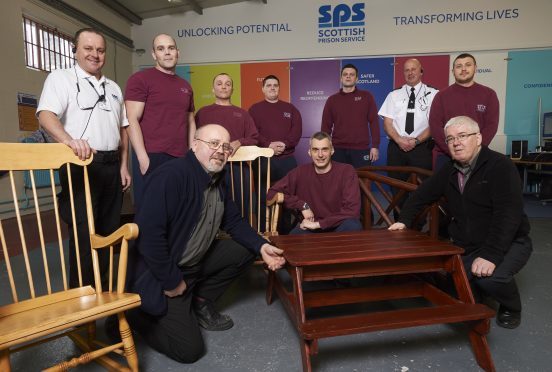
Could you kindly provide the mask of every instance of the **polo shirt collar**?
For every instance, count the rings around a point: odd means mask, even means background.
[[[75,63],[74,68],[75,72],[79,79],[83,79],[87,80],[89,79],[93,81],[97,81],[97,84],[107,83],[105,75],[102,74],[101,78],[98,80],[92,75],[82,69],[78,63]]]

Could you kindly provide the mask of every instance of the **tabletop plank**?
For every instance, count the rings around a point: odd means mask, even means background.
[[[365,231],[342,233],[326,233],[303,235],[298,236],[292,235],[270,237],[273,243],[284,250],[284,256],[289,263],[295,266],[304,266],[335,263],[341,262],[346,263],[435,256],[447,256],[464,253],[462,248],[455,246],[450,242],[437,240],[417,231],[409,230],[394,231],[384,230],[365,230]]]

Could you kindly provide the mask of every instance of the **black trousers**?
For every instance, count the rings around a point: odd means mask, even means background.
[[[502,305],[513,311],[521,311],[522,308],[519,291],[515,281],[514,277],[526,264],[532,252],[532,240],[528,237],[522,237],[513,241],[511,247],[504,257],[504,261],[496,267],[492,276],[483,278],[479,278],[472,275],[471,270],[472,262],[479,256],[476,252],[462,257],[467,276],[471,284],[474,294],[477,298],[482,294],[492,298]]]
[[[431,170],[432,168],[432,149],[433,145],[431,140],[420,144],[410,151],[406,152],[402,151],[396,142],[390,140],[387,149],[387,165],[392,166],[411,166]],[[390,172],[390,177],[406,180],[408,178],[408,174]]]
[[[283,158],[279,158],[275,157],[269,158],[271,169],[270,183],[269,187],[288,174],[292,170],[297,167],[297,162],[294,156],[290,156]],[[261,203],[260,214],[261,228],[262,232],[268,230],[268,226],[266,226],[266,193],[267,159],[261,158],[261,183],[259,191],[261,195],[260,199]],[[280,220],[278,228],[278,233],[285,235],[293,228],[292,220],[293,216],[292,211],[282,208]],[[254,164],[255,182],[256,184],[258,176],[258,162]]]
[[[180,296],[168,299],[168,310],[166,315],[157,317],[145,313],[139,309],[135,309],[129,312],[127,316],[133,329],[137,331],[152,348],[181,363],[193,363],[203,356],[205,349],[203,338],[193,308],[193,297],[199,297],[214,302],[221,296],[234,279],[244,272],[254,260],[254,255],[245,248],[231,239],[225,240],[215,240],[206,255],[200,263],[189,268],[182,269],[183,278],[187,285],[186,291]]]
[[[150,162],[148,169],[143,176],[140,170],[140,166],[138,160],[134,151],[132,153],[132,186],[134,202],[134,209],[136,213],[140,206],[143,196],[147,176],[151,174],[154,170],[162,164],[170,160],[175,159],[175,157],[165,153],[148,153],[148,155]]]
[[[345,148],[334,147],[334,153],[332,157],[332,160],[343,163],[351,164],[354,168],[359,168],[365,166],[373,165],[369,157],[371,148],[370,147],[364,150]]]
[[[431,170],[432,168],[432,141],[427,141],[421,144],[420,144],[410,151],[406,152],[402,151],[396,142],[390,140],[387,149],[387,165],[392,166],[411,166]],[[389,177],[405,181],[409,178],[409,173],[394,172],[388,172]],[[402,207],[406,199],[406,196],[399,201],[398,206]],[[400,190],[392,187],[392,191],[394,195]]]
[[[289,235],[304,235],[316,233],[336,232],[359,231],[363,230],[363,227],[359,219],[354,218],[350,218],[342,221],[338,226],[331,228],[326,229],[308,230],[302,230],[299,226],[299,224],[290,231]]]
[[[96,234],[104,236],[110,234],[120,226],[120,215],[123,197],[118,156],[117,152],[109,152],[105,155],[100,153],[95,156],[95,160],[88,167],[92,204]],[[82,273],[83,285],[94,285],[94,278],[85,200],[84,181],[83,176],[84,172],[82,167],[70,165],[75,203],[75,223],[78,237],[80,261]],[[71,210],[69,189],[66,165],[60,169],[60,177],[61,191],[58,196],[59,200],[60,215],[69,228],[70,273],[70,287],[74,288],[79,286],[77,262]],[[108,252],[102,249],[99,253],[100,271],[102,275],[102,280],[105,284],[105,276],[108,266]]]

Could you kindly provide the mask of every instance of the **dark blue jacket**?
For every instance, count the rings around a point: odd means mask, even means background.
[[[193,152],[189,151],[184,158],[175,159],[165,163],[149,175],[145,185],[143,201],[135,219],[141,231],[137,242],[137,251],[129,262],[128,289],[140,295],[142,302],[142,310],[153,315],[162,315],[166,313],[167,301],[163,291],[174,289],[183,279],[181,271],[177,265],[180,260],[198,220],[203,204],[204,192],[211,178],[198,161]],[[237,242],[256,254],[266,241],[257,234],[241,216],[236,205],[230,198],[222,181],[217,185],[224,202],[224,214],[220,228],[228,233]]]

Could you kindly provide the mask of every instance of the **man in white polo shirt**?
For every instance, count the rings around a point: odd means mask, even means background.
[[[77,63],[71,68],[51,72],[45,82],[37,110],[37,115],[40,124],[57,142],[66,144],[83,160],[94,154],[94,161],[89,167],[89,175],[96,232],[101,235],[106,235],[114,231],[119,225],[122,200],[122,192],[130,186],[130,178],[127,166],[128,138],[122,127],[127,125],[123,96],[120,87],[113,81],[103,76],[101,70],[105,62],[106,45],[103,35],[91,28],[78,30],[75,36],[73,52]],[[73,191],[76,202],[76,219],[83,284],[94,284],[90,246],[83,187],[83,168],[72,166]],[[61,192],[59,196],[60,214],[71,230],[73,226],[70,210],[68,185],[66,167],[60,169]],[[70,287],[79,286],[76,260],[74,234],[69,234],[71,262],[70,267]],[[104,273],[107,267],[107,256],[100,255],[101,272]]]
[[[434,144],[432,139],[428,122],[431,104],[438,91],[422,82],[423,68],[419,60],[413,58],[405,61],[403,68],[405,84],[389,93],[386,98],[379,112],[384,120],[384,129],[389,139],[387,151],[387,166],[412,166],[432,170],[432,149]],[[409,173],[393,172],[388,172],[390,177],[405,181],[409,178]],[[400,200],[399,207],[403,204],[404,200]],[[397,188],[393,190],[394,194],[398,192]]]

